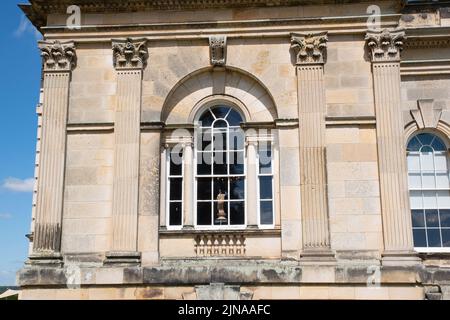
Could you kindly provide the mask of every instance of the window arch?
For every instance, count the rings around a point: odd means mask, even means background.
[[[411,138],[408,144],[407,149],[409,187],[414,241],[414,246],[419,250],[442,250],[442,248],[450,248],[450,187],[448,155],[448,150],[443,140],[435,134],[431,133],[418,133]]]
[[[225,105],[217,105],[208,108],[200,115],[196,132],[195,151],[196,162],[195,175],[195,199],[196,225],[200,227],[221,227],[244,226],[246,222],[246,200],[245,139],[245,135],[240,125],[243,121],[241,114],[232,107]]]

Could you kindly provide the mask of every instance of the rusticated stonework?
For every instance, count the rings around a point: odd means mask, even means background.
[[[76,59],[75,46],[74,42],[44,41],[40,41],[39,46],[43,60],[44,71],[70,71],[74,67],[76,63]]]
[[[114,67],[117,69],[143,69],[147,63],[148,55],[148,51],[145,39],[134,39],[128,38],[125,40],[113,40],[112,48],[113,50]]]
[[[291,48],[295,54],[295,62],[297,65],[301,64],[320,63],[324,63],[326,52],[328,38],[327,36],[327,32],[323,32],[321,33],[311,34],[291,33]]]
[[[211,36],[209,39],[211,65],[216,66],[223,66],[226,64],[227,46],[227,37],[225,36]]]
[[[373,62],[394,61],[400,61],[400,54],[403,48],[404,42],[406,39],[405,32],[403,29],[399,29],[391,31],[384,29],[385,30],[373,31],[369,30],[366,35],[365,39]]]

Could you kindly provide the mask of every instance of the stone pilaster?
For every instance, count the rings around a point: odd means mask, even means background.
[[[183,212],[183,229],[194,229],[194,192],[193,188],[194,182],[194,178],[193,171],[194,167],[193,160],[194,159],[193,152],[193,137],[187,137],[188,141],[183,142],[183,160],[184,158],[183,167],[184,165],[183,172]]]
[[[62,264],[60,251],[61,247],[62,217],[66,148],[66,132],[71,74],[76,62],[75,46],[73,42],[41,41],[39,46],[43,60],[43,90],[42,123],[39,162],[39,176],[37,189],[36,210],[34,227],[33,248],[30,258],[31,263],[49,264],[53,263]]]
[[[326,33],[316,34],[291,34],[291,48],[294,52],[298,83],[299,144],[300,154],[300,177],[301,201],[303,236],[303,250],[300,258],[305,261],[329,261],[334,259],[330,244],[327,194],[326,160],[325,156],[326,140],[325,134],[326,126],[325,122],[326,108],[323,73],[328,38]]]
[[[376,124],[380,181],[384,244],[385,248],[383,259],[383,264],[402,263],[417,263],[418,259],[413,252],[412,226],[408,191],[406,153],[402,115],[400,88],[400,56],[406,33],[400,29],[392,31],[385,30],[373,31],[368,31],[366,38],[367,45],[372,62],[372,66],[377,124]]]
[[[257,165],[256,158],[257,160],[257,154],[258,142],[257,137],[250,136],[246,137],[247,153],[247,207],[247,228],[255,229],[258,228],[259,223],[258,222],[258,196],[259,191],[257,187],[258,186]]]
[[[117,71],[117,108],[115,114],[115,125],[114,130],[115,138],[112,222],[113,228],[112,251],[107,254],[107,263],[122,263],[127,264],[140,262],[140,255],[137,251],[137,236],[139,185],[140,134],[140,123],[142,92],[142,76],[148,56],[145,40],[137,40],[127,39],[125,40],[113,40],[113,56],[114,66]]]

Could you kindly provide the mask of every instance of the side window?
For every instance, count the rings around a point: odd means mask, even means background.
[[[168,167],[168,212],[168,226],[173,227],[182,227],[183,198],[183,154],[181,150],[175,150],[178,148],[174,148],[169,150],[167,159]]]
[[[259,198],[259,224],[262,226],[270,226],[274,224],[274,201],[273,197],[274,193],[273,190],[274,186],[273,171],[273,156],[272,146],[270,142],[263,142],[259,144],[258,151],[258,163],[259,161],[258,170]]]

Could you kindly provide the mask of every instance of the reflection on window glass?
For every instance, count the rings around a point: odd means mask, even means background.
[[[169,170],[168,175],[168,226],[182,226],[182,219],[183,195],[182,197],[183,189],[183,155],[181,151],[172,149],[168,153],[168,166]]]
[[[442,139],[436,135],[429,133],[420,133],[411,138],[407,147],[408,154],[407,156],[410,197],[414,243],[415,248],[437,248],[450,247],[450,185],[447,150],[446,146]]]
[[[272,151],[271,144],[267,142],[260,142],[258,150],[258,160],[259,166],[258,170],[259,180],[259,207],[260,225],[274,225],[274,215],[273,188],[273,166]]]

